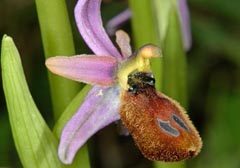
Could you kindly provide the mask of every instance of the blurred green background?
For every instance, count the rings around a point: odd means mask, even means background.
[[[193,41],[192,48],[187,54],[188,68],[188,72],[189,114],[199,131],[203,139],[203,149],[199,156],[187,161],[187,167],[194,168],[240,168],[240,57],[240,16],[239,12],[240,0],[232,0],[228,1],[222,0],[189,0]],[[34,99],[43,116],[51,127],[53,126],[53,120],[47,75],[44,63],[43,50],[34,0],[0,0],[0,38],[5,34],[13,37],[22,57],[22,61],[29,86]],[[91,160],[93,167],[102,168],[120,168],[125,167],[146,168],[151,167],[151,162],[143,158],[133,143],[130,137],[122,137],[117,134],[117,126],[114,124],[98,132],[91,140],[90,150]],[[0,103],[0,166],[13,167],[21,167],[12,138],[1,82]],[[105,22],[127,7],[127,1],[117,0],[105,0],[102,7],[102,15]],[[76,1],[70,0],[67,2],[72,23],[77,53],[89,53],[91,52],[83,42],[76,28],[73,16],[73,10]],[[131,27],[129,21],[122,28],[131,34]]]

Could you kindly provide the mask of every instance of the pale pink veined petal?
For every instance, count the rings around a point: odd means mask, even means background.
[[[120,60],[123,58],[111,41],[103,27],[102,22],[100,10],[101,0],[79,0],[75,8],[75,17],[77,24],[79,30],[83,38],[87,44],[96,55],[101,55],[112,56]]]
[[[90,55],[81,55],[77,56],[74,56],[70,57],[62,56],[52,57],[46,60],[46,65],[49,70],[54,73],[59,75],[73,80],[82,82],[90,84],[95,84],[105,86],[110,86],[114,84],[115,82],[115,73],[117,66],[117,61],[115,58],[108,56],[102,56],[102,57]]]
[[[186,51],[190,50],[192,43],[191,29],[190,24],[190,19],[189,12],[186,0],[180,0],[178,1],[179,9],[178,7],[179,11],[180,21],[182,34],[183,38],[183,41],[184,47]]]
[[[114,35],[119,27],[123,24],[130,19],[131,15],[131,11],[128,7],[127,9],[120,13],[116,16],[112,18],[112,19],[108,21],[105,27],[106,27],[106,30],[110,36]]]
[[[125,59],[132,55],[132,52],[130,43],[130,39],[127,33],[126,33],[122,30],[118,30],[116,33],[116,41],[121,51],[123,58]]]
[[[76,153],[89,138],[99,130],[113,122],[119,120],[120,118],[118,110],[120,98],[119,97],[120,91],[119,87],[104,88],[99,86],[94,86],[89,92],[85,99],[85,100],[79,109],[68,122],[63,129],[60,141],[58,152],[61,161],[66,164],[71,164]]]

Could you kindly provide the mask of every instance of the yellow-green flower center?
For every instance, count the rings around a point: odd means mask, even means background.
[[[161,56],[161,50],[160,48],[156,46],[151,44],[147,44],[137,50],[129,59],[122,63],[119,67],[118,73],[117,75],[119,83],[122,89],[127,90],[128,88],[127,79],[128,81],[128,75],[133,72],[135,71],[150,72],[151,72],[150,62],[150,58],[157,57]]]

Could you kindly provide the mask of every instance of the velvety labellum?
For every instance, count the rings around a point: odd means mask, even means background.
[[[127,91],[123,90],[121,94],[121,98],[120,113],[122,121],[129,131],[140,150],[145,157],[151,160],[164,161],[169,162],[178,161],[196,156],[200,152],[202,145],[201,139],[197,131],[184,110],[178,103],[165,95],[156,91],[154,86],[155,80],[152,73],[142,72],[134,72],[128,75],[128,83],[129,87]]]

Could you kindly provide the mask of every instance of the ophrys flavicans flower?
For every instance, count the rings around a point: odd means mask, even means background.
[[[161,51],[157,46],[149,44],[142,47],[132,54],[131,48],[129,44],[130,40],[127,34],[121,30],[116,32],[116,41],[121,51],[119,52],[107,35],[103,27],[100,12],[101,0],[79,0],[75,9],[75,16],[78,28],[83,38],[90,48],[94,53],[94,55],[88,55],[84,54],[71,57],[60,56],[49,58],[46,62],[48,69],[54,73],[74,80],[84,82],[93,85],[92,89],[88,93],[84,101],[78,110],[67,123],[62,132],[59,147],[59,157],[63,163],[70,164],[79,148],[96,132],[100,129],[113,122],[121,119],[130,132],[143,155],[152,160],[173,161],[177,161],[194,156],[200,151],[201,145],[201,140],[195,128],[182,108],[176,102],[164,95],[156,92],[154,85],[154,78],[151,71],[149,58],[161,56]]]

